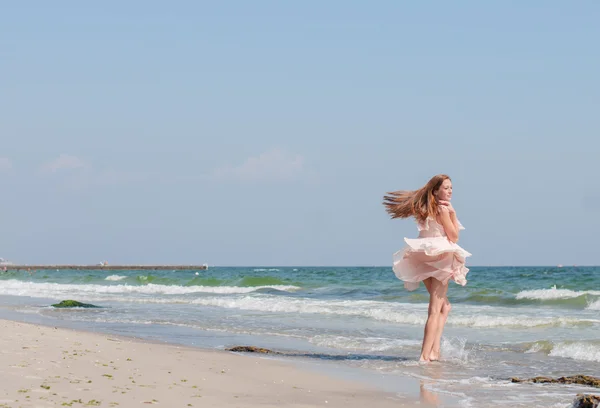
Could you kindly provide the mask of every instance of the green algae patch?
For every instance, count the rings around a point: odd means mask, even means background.
[[[98,306],[91,304],[84,303],[73,300],[64,300],[59,303],[50,305],[56,308],[100,308],[100,306]]]

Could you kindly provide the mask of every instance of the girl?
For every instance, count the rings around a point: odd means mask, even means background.
[[[411,292],[419,287],[422,280],[430,295],[427,321],[425,326],[420,361],[433,361],[439,359],[442,332],[451,308],[446,295],[450,278],[463,287],[466,283],[466,276],[469,270],[465,265],[465,258],[472,255],[455,243],[459,240],[459,231],[465,229],[458,220],[455,211],[450,202],[452,195],[452,183],[450,177],[442,174],[434,176],[424,187],[415,191],[396,191],[384,196],[384,204],[392,219],[414,217],[418,223],[419,237],[415,239],[404,238],[407,246],[393,255],[393,271],[398,278],[404,281],[405,288]]]

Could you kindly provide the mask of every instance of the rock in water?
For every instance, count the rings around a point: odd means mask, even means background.
[[[89,304],[83,303],[73,300],[64,300],[59,303],[50,305],[56,308],[74,308],[78,307],[83,308],[98,308],[100,307],[92,304]]]
[[[252,352],[256,353],[275,354],[280,354],[278,352],[263,348],[252,346],[235,346],[233,347],[225,349],[228,351],[239,352]]]
[[[573,403],[572,408],[596,408],[600,407],[600,396],[587,394],[578,394],[575,400]]]
[[[511,381],[514,383],[528,382],[539,383],[549,383],[572,384],[576,384],[585,385],[593,387],[600,388],[600,378],[584,375],[576,375],[572,376],[561,377],[556,379],[549,377],[540,376],[527,379],[512,378]]]

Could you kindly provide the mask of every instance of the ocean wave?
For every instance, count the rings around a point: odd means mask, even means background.
[[[318,346],[339,349],[345,349],[358,350],[368,352],[396,350],[410,347],[420,346],[422,342],[415,340],[396,339],[373,337],[353,337],[329,335],[318,335],[308,339],[310,343]]]
[[[594,340],[590,341],[564,341],[560,342],[544,341],[533,342],[525,352],[528,353],[542,352],[553,357],[560,357],[583,361],[600,362],[600,341]]]
[[[299,313],[344,316],[350,316],[400,324],[417,325],[421,326],[425,323],[427,316],[427,304],[391,303],[377,301],[355,300],[322,300],[264,295],[250,293],[244,296],[230,297],[204,297],[200,298],[164,297],[125,297],[103,296],[99,293],[94,293],[92,297],[87,296],[86,301],[111,301],[137,303],[170,304],[190,304],[194,305],[270,313],[286,313],[295,314]],[[503,327],[510,328],[559,327],[589,326],[600,323],[600,320],[587,319],[574,317],[552,316],[545,317],[532,314],[522,313],[518,315],[492,315],[484,313],[493,310],[488,307],[472,307],[459,314],[451,315],[448,320],[449,325],[470,327],[487,328]]]
[[[180,295],[196,293],[231,294],[241,294],[254,292],[263,289],[273,289],[283,291],[294,291],[302,288],[291,285],[268,285],[249,287],[225,286],[185,286],[150,284],[144,285],[106,285],[88,284],[82,285],[70,284],[26,282],[16,280],[0,281],[0,294],[9,295],[52,298],[60,296],[92,295],[97,294],[137,294],[170,295]]]
[[[519,292],[515,297],[517,299],[547,300],[560,299],[566,299],[575,298],[583,296],[600,296],[600,291],[589,290],[587,291],[576,291],[568,289],[557,289],[555,286],[550,289],[527,290]]]
[[[427,315],[426,311],[427,305],[403,304],[372,301],[330,301],[266,297],[242,297],[240,298],[210,298],[194,299],[191,303],[209,306],[270,312],[327,314],[364,317],[382,321],[415,325],[424,325]],[[570,326],[589,325],[600,322],[600,320],[583,319],[572,317],[542,317],[524,314],[507,316],[503,315],[496,316],[483,314],[483,309],[475,309],[472,314],[451,315],[448,320],[449,325],[486,328],[499,327],[529,327]]]
[[[579,292],[568,290],[547,289],[522,291],[516,294],[504,291],[496,290],[484,290],[476,290],[457,297],[461,301],[465,301],[473,304],[484,305],[521,306],[535,305],[541,302],[545,304],[562,308],[577,309],[583,309],[589,304],[590,298],[595,299],[594,291],[583,292]]]
[[[600,310],[600,300],[595,300],[597,301],[592,302],[588,305],[586,309],[591,310]]]
[[[229,286],[185,286],[150,284],[142,285],[115,284],[109,285],[44,283],[9,280],[0,282],[0,294],[55,299],[75,299],[87,302],[98,301],[131,303],[184,304],[269,313],[299,313],[357,317],[392,323],[423,326],[427,317],[427,303],[405,303],[363,300],[319,299],[278,295],[263,293],[266,289],[290,292],[298,291],[301,287],[290,285],[263,285],[251,287]],[[460,309],[451,314],[448,320],[448,325],[481,328],[494,328],[573,327],[600,325],[600,320],[584,316],[541,314],[535,309],[521,309],[517,315],[509,308],[463,305]],[[195,293],[205,293],[205,296],[182,296]]]
[[[330,301],[266,297],[243,297],[239,298],[205,298],[191,300],[195,304],[228,308],[271,312],[328,314],[365,317],[388,322],[421,325],[425,323],[427,315],[426,311],[427,305],[402,304],[373,301]],[[481,314],[482,310],[475,310],[472,315],[451,315],[448,320],[449,325],[486,328],[499,327],[524,327],[589,325],[600,321],[589,320],[572,317],[538,317],[521,314],[517,316],[497,316]]]
[[[105,278],[105,280],[110,281],[119,281],[127,278],[127,276],[114,275],[110,275]]]

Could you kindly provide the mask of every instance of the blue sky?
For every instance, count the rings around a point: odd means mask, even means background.
[[[537,1],[526,2],[270,1],[199,2],[195,1],[11,2],[0,15],[0,192],[0,256],[17,262],[98,263],[208,263],[214,265],[390,265],[392,253],[403,246],[403,237],[417,235],[413,221],[390,221],[381,204],[385,191],[420,188],[433,174],[448,173],[454,180],[454,207],[466,228],[459,243],[473,254],[469,265],[600,265],[599,239],[600,73],[600,4],[595,1]]]

